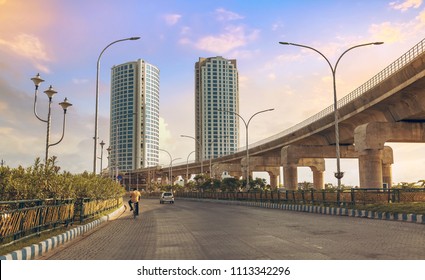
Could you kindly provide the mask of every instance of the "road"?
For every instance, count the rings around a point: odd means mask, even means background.
[[[128,210],[117,219],[106,223],[90,233],[64,245],[44,256],[40,259],[65,260],[189,260],[265,259],[280,260],[344,260],[359,259],[363,260],[378,259],[382,260],[425,259],[425,225],[411,223],[306,213],[204,202],[195,202],[176,199],[175,204],[160,204],[159,200],[145,199],[141,201],[141,214],[137,219],[133,219]]]

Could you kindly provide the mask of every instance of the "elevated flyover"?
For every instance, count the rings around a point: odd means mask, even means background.
[[[392,150],[384,147],[386,142],[425,142],[425,38],[402,56],[358,88],[338,101],[337,105],[339,117],[339,128],[341,151],[341,157],[359,158],[359,167],[360,187],[381,187],[385,184],[391,187],[391,178]],[[261,141],[249,145],[250,165],[250,171],[268,171],[273,177],[281,165],[284,169],[284,187],[294,190],[297,186],[297,166],[309,166],[316,171],[314,184],[317,189],[323,188],[323,175],[324,167],[321,162],[326,158],[336,158],[333,104],[315,115],[292,127]],[[246,151],[243,147],[239,152],[211,160],[217,175],[222,170],[228,170],[232,175],[240,176],[246,163]],[[186,173],[193,174],[200,173],[201,162],[173,166],[173,175],[181,175],[186,178]],[[209,168],[210,160],[206,160],[202,163],[205,171]],[[161,170],[163,174],[168,173],[168,167]],[[137,172],[146,172],[146,168]],[[276,186],[276,181],[271,183]]]

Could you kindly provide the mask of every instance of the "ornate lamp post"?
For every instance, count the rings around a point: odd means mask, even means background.
[[[337,103],[336,80],[336,72],[338,64],[342,57],[349,51],[356,48],[371,45],[380,45],[384,42],[375,42],[356,45],[344,51],[339,57],[333,67],[328,58],[322,53],[316,49],[312,47],[304,45],[286,42],[278,42],[281,44],[286,45],[290,45],[309,49],[314,51],[321,55],[326,61],[331,69],[333,80],[333,89],[334,105],[333,103],[334,111],[335,140],[336,152],[337,170],[334,174],[338,181],[338,189],[342,188],[341,187],[341,180],[344,174],[340,169],[340,145],[338,119]]]
[[[62,135],[59,141],[52,144],[50,144],[50,136],[51,114],[51,105],[53,96],[57,93],[51,85],[47,90],[43,91],[48,97],[49,101],[48,106],[48,115],[46,120],[39,117],[36,110],[37,98],[38,91],[39,85],[44,81],[38,73],[34,78],[30,78],[34,83],[35,87],[34,110],[35,117],[41,121],[47,124],[46,146],[45,157],[45,161],[47,164],[48,157],[48,153],[49,147],[59,144],[63,140],[64,136],[66,120],[66,113],[68,107],[73,106],[68,101],[66,97],[63,102],[59,103],[62,108],[64,112],[63,123]]]

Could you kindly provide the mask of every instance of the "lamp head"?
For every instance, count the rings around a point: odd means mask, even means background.
[[[41,83],[45,81],[42,79],[41,78],[39,74],[39,73],[34,77],[30,79],[34,82],[34,84],[36,87],[37,89],[40,84]]]
[[[68,102],[67,98],[65,97],[64,101],[58,104],[63,108],[63,109],[66,114],[66,112],[67,108],[71,106],[72,106],[72,104]]]
[[[131,40],[138,40],[142,37],[130,37],[132,38],[128,38]]]
[[[54,90],[51,84],[48,89],[43,92],[49,97],[50,101],[51,100],[53,96],[58,92]]]
[[[373,45],[379,45],[384,44],[384,42],[374,42]]]
[[[291,43],[287,42],[279,42],[279,44],[287,45],[291,45]]]

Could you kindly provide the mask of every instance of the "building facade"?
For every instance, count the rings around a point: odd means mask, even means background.
[[[239,143],[239,117],[235,114],[239,114],[239,99],[238,76],[237,65],[235,59],[226,59],[220,56],[208,58],[199,58],[199,61],[195,63],[195,117],[196,161],[211,159],[226,155],[231,154],[237,151]]]
[[[139,60],[118,65],[111,68],[110,137],[110,143],[109,166],[110,170],[118,170],[121,172],[125,172],[149,166],[155,166],[159,164],[159,100],[160,72],[157,67],[140,59]]]

